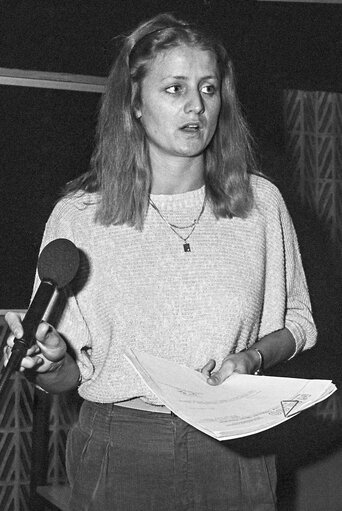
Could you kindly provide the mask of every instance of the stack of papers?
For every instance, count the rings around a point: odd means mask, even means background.
[[[308,408],[327,398],[337,390],[331,380],[308,379],[249,375],[234,373],[223,383],[218,386],[212,386],[208,384],[205,377],[199,372],[166,359],[156,357],[144,352],[129,350],[125,355],[146,384],[162,403],[179,417],[194,427],[220,441],[243,437],[257,433],[273,427],[287,420]]]

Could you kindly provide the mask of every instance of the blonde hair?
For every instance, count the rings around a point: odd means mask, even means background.
[[[256,172],[256,166],[253,154],[250,134],[240,108],[235,89],[233,65],[223,45],[201,28],[177,19],[172,14],[161,14],[138,26],[131,34],[124,38],[121,50],[110,72],[105,92],[102,98],[97,127],[95,149],[92,156],[90,170],[85,174],[68,184],[65,191],[71,193],[80,190],[99,193],[96,219],[104,225],[115,225],[126,224],[142,230],[148,205],[152,176],[146,137],[140,122],[135,118],[134,111],[139,106],[142,81],[148,71],[148,65],[160,52],[182,45],[187,45],[214,52],[216,56],[221,78],[221,108],[216,131],[204,154],[206,195],[217,217],[247,216],[252,204],[252,194],[249,183],[248,173]]]

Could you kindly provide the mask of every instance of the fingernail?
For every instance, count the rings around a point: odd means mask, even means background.
[[[210,380],[215,384],[219,383],[219,378],[215,375],[211,377]]]

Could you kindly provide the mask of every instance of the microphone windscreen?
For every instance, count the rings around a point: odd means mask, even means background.
[[[80,259],[79,252],[75,245],[70,240],[62,238],[54,240],[44,247],[38,259],[38,274],[41,281],[46,280],[51,280],[59,288],[63,287],[73,280],[78,270]]]

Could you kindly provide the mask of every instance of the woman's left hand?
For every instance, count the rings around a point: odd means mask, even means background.
[[[225,381],[231,374],[235,372],[243,374],[253,374],[256,370],[260,362],[260,358],[255,350],[252,349],[229,355],[223,360],[221,367],[218,370],[214,371],[216,364],[215,360],[210,359],[200,371],[206,376],[208,384],[213,385],[219,385]]]

